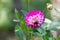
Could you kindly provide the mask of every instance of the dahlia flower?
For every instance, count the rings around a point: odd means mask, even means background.
[[[33,10],[29,12],[28,12],[26,16],[26,23],[29,27],[34,28],[39,28],[44,22],[45,18],[43,12],[39,10]]]

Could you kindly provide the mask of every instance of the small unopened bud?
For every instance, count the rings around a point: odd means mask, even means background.
[[[52,10],[53,7],[52,4],[47,4],[47,8],[48,10]]]

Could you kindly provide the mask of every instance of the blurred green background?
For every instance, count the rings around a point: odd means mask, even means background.
[[[15,25],[15,23],[13,21],[14,17],[15,19],[15,14],[14,9],[13,0],[0,0],[0,31],[6,31],[14,29]]]

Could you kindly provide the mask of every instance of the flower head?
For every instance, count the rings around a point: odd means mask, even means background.
[[[43,12],[42,12],[39,10],[33,10],[29,12],[28,12],[26,16],[26,23],[29,27],[33,28],[37,28],[41,26],[44,22],[45,18]]]

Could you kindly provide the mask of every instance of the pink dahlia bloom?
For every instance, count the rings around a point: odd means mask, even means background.
[[[39,28],[44,22],[45,18],[43,12],[42,12],[39,10],[33,10],[29,12],[28,12],[26,16],[26,23],[29,27],[34,28]]]

